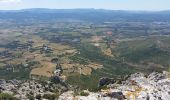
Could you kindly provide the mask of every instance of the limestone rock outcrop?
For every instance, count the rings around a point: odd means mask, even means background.
[[[154,72],[147,76],[142,73],[137,73],[133,74],[125,81],[121,82],[121,84],[115,84],[117,83],[107,85],[108,88],[96,93],[91,92],[90,91],[88,96],[74,96],[74,92],[68,91],[70,92],[62,93],[64,94],[60,95],[59,100],[98,100],[170,100],[170,82],[169,73],[164,71],[163,73]]]

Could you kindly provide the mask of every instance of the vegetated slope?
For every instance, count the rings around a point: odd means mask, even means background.
[[[80,88],[84,89],[88,88],[89,90],[93,90],[97,89],[98,80],[102,77],[113,77],[118,79],[125,75],[130,74],[135,72],[135,70],[130,66],[121,62],[122,61],[117,61],[116,59],[103,55],[103,53],[99,50],[101,49],[93,46],[94,45],[87,44],[83,44],[78,47],[80,51],[80,54],[75,55],[71,58],[82,58],[93,62],[97,62],[103,64],[103,68],[102,69],[94,70],[93,71],[91,75],[87,76],[76,74],[72,75],[69,77],[68,78],[68,83],[73,84],[79,86],[80,86]]]
[[[120,43],[118,47],[113,49],[113,52],[115,52],[115,54],[120,54],[117,56],[121,59],[123,58],[125,63],[130,64],[128,65],[133,65],[137,67],[139,68],[137,69],[144,69],[147,73],[147,71],[149,72],[153,71],[167,70],[170,65],[170,60],[169,62],[170,57],[170,53],[169,51],[170,47],[169,42],[170,42],[170,38],[168,37],[150,37],[152,38],[143,39],[145,40],[140,40],[128,41]],[[141,67],[142,66],[144,67]],[[149,70],[146,70],[147,69]]]
[[[72,58],[76,59],[80,58],[84,60],[79,62],[86,63],[86,61],[92,61],[97,62],[103,64],[104,67],[102,69],[94,70],[93,69],[93,73],[89,76],[80,75],[76,74],[72,75],[68,78],[68,82],[75,85],[79,86],[82,88],[88,88],[93,90],[97,87],[95,85],[101,77],[113,77],[118,80],[123,78],[123,77],[132,73],[139,72],[143,72],[147,74],[152,73],[150,72],[157,71],[168,70],[170,63],[169,59],[170,59],[169,45],[170,39],[169,37],[163,37],[165,36],[161,37],[154,37],[148,38],[141,40],[135,40],[123,42],[121,42],[114,48],[112,48],[112,50],[114,57],[109,57],[103,54],[100,49],[89,44],[84,44],[78,47],[80,51],[80,54],[78,54],[72,57]]]

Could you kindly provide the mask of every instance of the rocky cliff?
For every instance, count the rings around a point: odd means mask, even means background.
[[[5,93],[11,94],[12,95],[20,100],[30,100],[28,99],[43,100],[170,100],[170,77],[169,73],[164,71],[163,73],[154,72],[149,75],[146,75],[142,73],[137,73],[133,74],[128,77],[123,81],[116,81],[113,79],[105,78],[101,78],[100,82],[99,80],[100,91],[96,92],[90,92],[87,90],[81,91],[77,93],[73,92],[75,90],[73,89],[69,89],[69,91],[65,85],[48,82],[43,83],[32,80],[28,81],[11,80],[5,81],[7,80],[0,80],[0,94]],[[57,95],[55,94],[58,93]],[[1,100],[1,95],[0,98]]]
[[[84,91],[82,92],[86,93],[86,96],[81,95],[81,93],[80,92],[80,96],[75,96],[73,91],[70,91],[66,92],[59,96],[59,100],[170,100],[170,80],[169,73],[167,72],[160,73],[156,72],[154,72],[149,75],[145,75],[142,73],[136,73],[130,76],[129,77],[127,80],[123,81],[120,83],[119,84],[115,82],[115,83],[110,84],[109,83],[105,89],[101,89],[101,91],[99,92],[93,93],[95,92]]]

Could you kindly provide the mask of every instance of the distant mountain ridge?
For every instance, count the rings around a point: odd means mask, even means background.
[[[27,20],[31,18],[32,19],[39,20],[43,21],[48,20],[48,21],[52,19],[54,20],[56,19],[67,18],[77,20],[89,21],[94,22],[101,22],[118,20],[133,21],[149,22],[153,21],[162,22],[170,22],[170,12],[169,10],[165,11],[131,11],[117,10],[113,10],[95,9],[50,9],[34,8],[36,9],[32,9],[14,10],[0,10],[0,19],[12,19],[16,20],[18,19],[22,20],[27,19]]]
[[[97,12],[95,11],[104,12],[123,12],[126,13],[124,12],[129,13],[170,13],[170,10],[155,11],[150,11],[140,10],[142,11],[138,10],[113,10],[101,9],[87,8],[82,8],[78,9],[80,8],[74,9],[55,9],[41,8],[31,8],[27,9],[15,10],[0,10],[0,12],[42,12],[40,13],[47,12],[53,12],[53,13],[62,11],[67,12],[76,12],[83,11],[86,12],[93,11]]]

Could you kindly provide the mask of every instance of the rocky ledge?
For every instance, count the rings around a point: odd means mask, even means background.
[[[113,79],[105,78],[101,78],[100,82],[99,80],[100,91],[96,92],[90,92],[87,90],[81,91],[80,93],[76,93],[70,90],[75,90],[73,89],[69,89],[66,84],[58,79],[57,77],[53,78],[53,81],[45,82],[40,82],[32,80],[27,81],[11,80],[5,81],[7,80],[0,80],[0,94],[6,93],[10,94],[16,98],[20,100],[170,100],[170,77],[169,73],[164,71],[163,73],[154,72],[149,75],[146,75],[142,73],[136,73],[131,75],[124,79],[124,81],[116,81]],[[1,95],[0,98],[1,100]],[[9,99],[4,99],[7,100]]]
[[[127,78],[127,80],[117,83],[116,82],[109,84],[105,85],[107,86],[99,92],[93,93],[95,92],[90,92],[87,90],[83,91],[82,95],[81,96],[81,92],[79,96],[75,96],[75,93],[72,91],[68,91],[64,93],[59,96],[59,100],[170,100],[170,80],[169,73],[164,71],[163,73],[154,72],[149,75],[145,75],[142,73],[137,73],[133,74]]]
[[[57,83],[50,81],[43,82],[45,81],[27,80],[8,80],[0,79],[0,100],[53,100],[57,99],[58,95],[68,90],[66,86],[62,84]],[[9,95],[16,99],[8,98],[8,97]],[[56,79],[55,77],[55,81],[58,81],[57,77]]]

